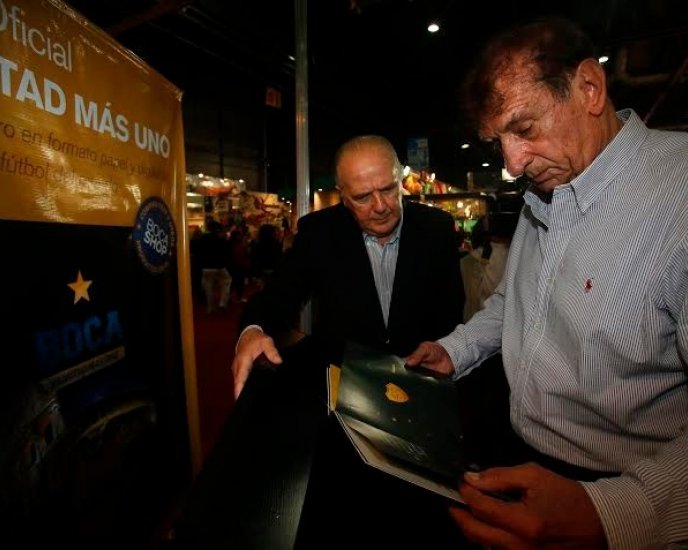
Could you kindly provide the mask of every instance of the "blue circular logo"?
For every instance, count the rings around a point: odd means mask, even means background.
[[[134,243],[138,256],[147,270],[155,274],[163,272],[168,266],[174,256],[176,241],[176,233],[174,222],[167,206],[162,199],[155,197],[150,197],[143,202],[138,211],[133,236]]]

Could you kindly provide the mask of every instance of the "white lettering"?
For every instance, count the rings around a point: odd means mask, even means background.
[[[66,99],[63,91],[60,86],[48,79],[44,79],[44,98],[45,110],[56,115],[63,115],[66,110]],[[57,103],[53,102],[53,96],[59,101]]]
[[[134,132],[135,142],[138,147],[143,150],[147,150],[165,158],[168,158],[170,153],[170,145],[169,138],[165,135],[152,130],[144,126],[140,127],[138,123],[134,123]]]
[[[71,41],[67,40],[66,45],[51,39],[49,35],[51,28],[40,29],[28,26],[23,19],[25,12],[15,5],[10,6],[9,11],[5,4],[4,0],[0,0],[0,32],[4,32],[11,28],[11,38],[15,41],[28,48],[40,57],[45,57],[57,66],[72,73],[72,46]]]
[[[24,102],[26,100],[33,100],[37,107],[43,110],[43,102],[36,82],[34,73],[29,69],[25,69],[20,82],[16,97],[20,101]]]
[[[169,236],[165,230],[149,218],[146,224],[146,230],[144,234],[144,243],[152,247],[158,254],[163,255],[167,253],[169,246]]]
[[[56,115],[63,115],[66,110],[66,100],[64,92],[58,84],[43,77],[41,86],[34,72],[29,69],[23,69],[16,90],[13,89],[12,72],[19,72],[18,65],[12,61],[0,56],[0,89],[3,95],[14,98],[22,102],[32,102],[38,108]]]
[[[128,119],[123,115],[119,114],[115,116],[114,121],[110,107],[111,103],[107,102],[101,114],[97,103],[89,100],[87,107],[83,97],[75,93],[75,122],[80,125],[85,126],[101,134],[108,133],[114,138],[122,142],[127,142],[129,138]]]
[[[0,72],[1,88],[3,95],[7,96],[11,96],[11,71],[18,71],[18,65],[12,61],[0,56]]]

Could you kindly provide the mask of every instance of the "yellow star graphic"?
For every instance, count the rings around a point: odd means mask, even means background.
[[[67,285],[73,290],[75,294],[74,299],[74,305],[83,298],[87,301],[90,301],[90,298],[88,294],[88,289],[92,283],[92,281],[84,280],[79,269],[76,281]]]

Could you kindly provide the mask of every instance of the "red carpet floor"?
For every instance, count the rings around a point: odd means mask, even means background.
[[[198,383],[201,444],[204,458],[210,452],[233,405],[233,389],[230,369],[237,337],[239,320],[244,304],[235,300],[231,301],[226,309],[208,313],[203,301],[194,299],[194,331],[197,379]]]

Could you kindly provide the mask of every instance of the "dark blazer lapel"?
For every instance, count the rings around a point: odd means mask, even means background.
[[[396,310],[403,311],[408,311],[403,305],[417,290],[417,285],[423,283],[413,279],[412,275],[418,273],[414,263],[421,261],[424,256],[423,247],[429,244],[417,230],[417,223],[413,219],[416,213],[413,209],[404,207],[404,221],[401,230],[396,268],[389,313],[388,326],[392,326],[392,320]]]
[[[367,311],[370,316],[375,319],[380,329],[384,331],[384,319],[375,283],[374,276],[361,230],[350,212],[342,205],[342,213],[347,219],[336,227],[342,227],[341,238],[341,249],[344,253],[340,261],[351,262],[357,280],[355,285],[359,290],[352,299],[360,300],[360,307],[362,311]]]

